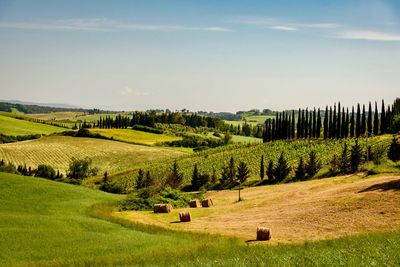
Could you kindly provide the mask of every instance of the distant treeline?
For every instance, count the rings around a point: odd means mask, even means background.
[[[188,114],[177,112],[168,112],[158,113],[152,111],[148,112],[135,112],[130,116],[125,116],[120,114],[114,118],[112,118],[109,116],[102,117],[97,121],[96,126],[100,128],[124,128],[131,127],[135,125],[141,125],[150,127],[154,127],[156,123],[167,124],[176,124],[193,127],[193,128],[200,127],[206,127],[214,129],[222,130],[226,130],[228,126],[227,126],[222,119],[203,116],[194,113]]]
[[[294,111],[290,113],[285,112],[277,113],[276,118],[266,120],[263,132],[263,141],[266,142],[276,140],[302,138],[320,138],[322,134],[324,139],[335,139],[351,137],[355,137],[376,135],[394,132],[399,129],[392,129],[393,120],[395,116],[400,114],[400,100],[398,97],[392,105],[386,107],[382,99],[381,112],[379,113],[376,101],[373,112],[371,102],[369,103],[367,112],[364,104],[362,107],[358,104],[355,112],[354,105],[350,111],[341,107],[340,103],[331,107],[327,106],[324,112],[323,122],[320,108],[317,110],[299,109],[297,117]]]
[[[98,114],[103,113],[101,114],[116,113],[111,111],[106,111],[98,109],[92,109],[70,108],[62,108],[43,106],[36,105],[18,104],[4,102],[0,102],[0,111],[11,112],[12,112],[12,109],[16,109],[20,112],[27,114],[45,113],[58,112],[69,112],[67,111],[76,112],[83,112],[91,114]]]

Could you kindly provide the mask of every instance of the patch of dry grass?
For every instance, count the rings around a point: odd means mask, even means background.
[[[400,176],[382,176],[370,178],[365,178],[361,176],[345,176],[340,177],[287,184],[244,189],[241,194],[245,201],[237,202],[237,191],[228,190],[217,192],[209,192],[206,196],[213,199],[215,206],[208,208],[190,209],[192,215],[192,222],[184,224],[170,223],[177,220],[179,212],[189,209],[175,209],[172,213],[164,215],[156,215],[149,212],[121,212],[116,215],[138,222],[157,225],[180,230],[201,231],[226,235],[233,235],[246,240],[254,240],[257,226],[264,226],[272,229],[272,238],[273,242],[295,243],[314,240],[329,239],[364,233],[396,230],[400,230]]]

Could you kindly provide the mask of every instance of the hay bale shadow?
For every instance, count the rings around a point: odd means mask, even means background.
[[[373,185],[369,187],[359,191],[358,193],[362,193],[372,191],[378,191],[376,190],[384,191],[393,190],[400,191],[400,178],[399,180],[391,181]]]
[[[173,221],[169,223],[173,224],[177,224],[182,222],[180,221]]]

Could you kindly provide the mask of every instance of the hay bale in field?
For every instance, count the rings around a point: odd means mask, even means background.
[[[212,199],[203,199],[201,203],[202,205],[202,207],[209,207],[213,206],[213,204]]]
[[[189,212],[180,212],[179,215],[180,221],[183,222],[190,222],[191,220],[191,216]]]
[[[261,241],[270,240],[271,238],[271,232],[270,228],[262,227],[257,227],[257,240]]]
[[[155,204],[153,208],[154,213],[168,213],[172,211],[172,209],[173,209],[171,204]]]
[[[193,199],[195,200],[191,200],[189,201],[189,205],[191,208],[195,208],[200,207],[200,201],[197,199]]]

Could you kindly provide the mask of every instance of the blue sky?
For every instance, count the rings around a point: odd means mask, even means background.
[[[89,107],[99,107],[125,110],[159,108],[224,111],[234,111],[253,108],[285,109],[303,107],[320,107],[340,101],[345,105],[383,99],[389,102],[400,94],[400,1],[371,0],[315,1],[166,1],[14,1],[0,0],[0,99],[14,99],[41,102],[60,102]]]

